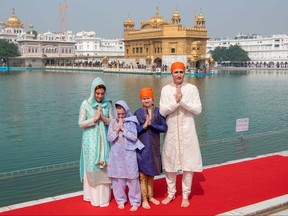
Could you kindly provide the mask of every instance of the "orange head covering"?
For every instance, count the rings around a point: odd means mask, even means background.
[[[183,69],[181,70],[185,71],[185,67],[184,63],[180,62],[174,62],[171,66],[171,74],[174,70],[179,69]]]
[[[142,88],[140,91],[140,99],[143,99],[145,97],[149,97],[153,99],[154,99],[154,94],[152,88]]]

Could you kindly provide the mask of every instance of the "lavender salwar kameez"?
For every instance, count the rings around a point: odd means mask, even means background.
[[[136,149],[141,149],[145,146],[137,139],[137,133],[136,124],[139,124],[137,118],[134,116],[132,116],[127,105],[124,101],[119,101],[115,103],[115,105],[119,104],[125,109],[126,113],[126,118],[123,119],[124,125],[124,131],[117,132],[116,129],[118,126],[118,118],[115,112],[115,118],[111,122],[108,129],[108,139],[111,143],[111,148],[109,160],[108,171],[108,176],[111,177],[114,196],[118,205],[123,204],[127,202],[127,197],[125,191],[127,183],[129,190],[128,195],[131,206],[140,206],[141,202],[141,195],[139,181],[139,176],[137,160]]]

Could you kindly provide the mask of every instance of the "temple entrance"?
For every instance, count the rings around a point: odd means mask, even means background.
[[[162,66],[162,59],[160,58],[156,58],[154,61],[154,66],[155,64],[156,68],[161,68]]]
[[[154,61],[152,68],[152,70],[157,72],[161,72],[162,63],[162,59],[160,58],[156,58]]]

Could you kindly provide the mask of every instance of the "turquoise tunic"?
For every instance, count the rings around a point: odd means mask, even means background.
[[[101,103],[100,103],[94,99],[94,92],[96,87],[101,84],[105,85],[101,78],[96,78],[93,82],[91,88],[91,93],[89,99],[83,101],[80,108],[79,121],[79,125],[82,129],[83,127],[82,145],[80,161],[80,179],[82,180],[84,176],[84,172],[85,170],[88,180],[89,184],[92,186],[103,183],[110,183],[110,179],[108,178],[107,173],[106,165],[108,164],[110,149],[110,143],[107,139],[107,134],[108,126],[102,120],[98,120],[95,124],[93,118],[96,114],[98,105],[101,104],[102,108],[102,112],[105,117],[109,119],[112,117],[112,108],[111,103],[105,95],[103,99]]]

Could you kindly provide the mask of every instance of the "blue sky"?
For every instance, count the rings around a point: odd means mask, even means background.
[[[130,16],[135,22],[136,28],[139,29],[141,20],[146,21],[155,15],[157,6],[161,16],[170,22],[173,12],[177,9],[180,14],[182,25],[186,27],[192,27],[194,22],[194,10],[198,16],[201,10],[205,18],[209,37],[213,38],[226,37],[234,37],[238,32],[249,34],[256,33],[265,36],[269,36],[273,34],[288,34],[288,11],[288,0],[173,0],[175,1],[167,0],[66,0],[67,4],[67,29],[72,31],[75,34],[81,31],[94,31],[98,37],[105,38],[123,38],[123,22]],[[64,7],[64,0],[0,0],[0,21],[6,21],[12,14],[13,7],[16,15],[24,25],[33,24],[36,31],[41,32],[59,32],[60,27],[59,22],[59,7],[60,3]],[[64,31],[64,22],[62,28]]]

